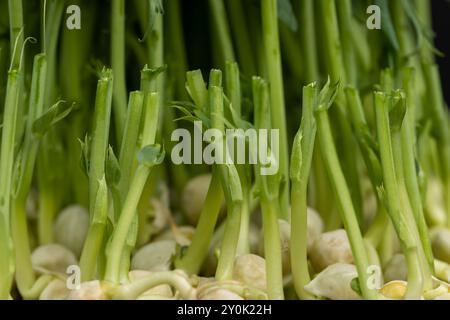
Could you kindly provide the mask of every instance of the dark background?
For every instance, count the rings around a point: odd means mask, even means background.
[[[438,58],[438,62],[440,66],[440,70],[442,79],[442,82],[445,99],[448,105],[450,105],[450,39],[449,35],[450,31],[450,1],[446,0],[432,0],[433,8],[433,17],[434,29],[436,33],[436,48],[443,52],[446,56],[442,58]]]

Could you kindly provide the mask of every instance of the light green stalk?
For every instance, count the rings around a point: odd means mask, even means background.
[[[238,172],[234,164],[227,162],[229,156],[226,144],[223,117],[224,117],[223,94],[222,88],[216,85],[220,80],[214,79],[221,77],[221,73],[217,71],[213,70],[211,74],[209,91],[210,111],[212,126],[220,134],[219,141],[211,141],[215,146],[216,158],[225,160],[225,164],[218,164],[219,175],[226,202],[228,204],[226,225],[215,277],[218,280],[232,280],[233,268],[239,241],[243,194]]]
[[[125,62],[125,0],[112,0],[111,13],[111,62],[115,77],[113,95],[114,121],[117,140],[120,144],[123,134],[126,116],[127,96]]]
[[[97,193],[94,202],[92,216],[80,259],[81,281],[89,281],[95,279],[97,268],[97,262],[104,239],[108,216],[108,190],[104,176],[98,183]]]
[[[29,106],[25,134],[24,143],[19,160],[16,162],[15,173],[19,178],[16,183],[11,223],[12,232],[14,243],[16,265],[15,272],[15,277],[19,291],[24,299],[34,299],[38,297],[32,295],[35,276],[32,266],[26,212],[25,208],[28,194],[31,186],[36,158],[39,146],[39,140],[34,136],[32,131],[34,121],[39,118],[44,110],[44,97],[47,71],[46,58],[44,54],[38,54],[34,59],[33,73]]]
[[[238,58],[239,64],[243,73],[248,76],[256,75],[256,67],[253,49],[251,45],[250,35],[244,9],[243,4],[241,0],[226,0],[226,4],[230,12],[229,17],[231,28],[236,45],[236,50]]]
[[[369,263],[363,240],[359,226],[357,217],[346,181],[341,168],[331,131],[330,123],[325,105],[320,105],[316,112],[316,118],[318,129],[318,137],[324,161],[336,199],[338,209],[347,232],[358,273],[358,277],[359,283],[363,297],[367,299],[376,299],[377,295],[376,291],[368,287],[369,281],[369,276],[368,271]]]
[[[21,82],[19,72],[15,69],[8,71],[8,78],[3,120],[0,157],[0,299],[4,300],[8,299],[12,283],[14,266],[14,262],[10,232],[11,199],[12,185],[12,176],[14,160],[14,146],[16,131],[16,124],[18,105],[20,100],[21,90],[20,84]]]
[[[94,206],[99,184],[105,174],[105,163],[109,134],[113,85],[113,79],[112,70],[107,69],[102,72],[101,77],[98,81],[95,104],[94,125],[92,136],[92,140],[90,148],[89,175],[89,187],[90,209],[91,216],[94,214]]]
[[[270,299],[284,300],[282,265],[281,247],[278,218],[279,202],[278,175],[263,175],[261,171],[262,169],[262,164],[258,163],[255,168],[256,183],[258,187],[260,201],[261,205],[263,221],[264,255],[266,262],[267,291]],[[255,112],[255,126],[257,130],[266,129],[271,129],[271,123],[270,116],[268,116],[270,108],[269,87],[267,82],[260,78],[254,76],[253,81],[253,93]],[[270,148],[269,143],[265,144]],[[268,153],[269,150],[262,150]]]
[[[405,299],[419,299],[423,290],[423,280],[420,266],[421,267],[418,257],[416,240],[411,226],[406,219],[402,210],[406,210],[402,205],[399,195],[401,196],[395,166],[393,147],[389,122],[389,98],[384,93],[375,92],[375,107],[377,123],[377,130],[378,140],[380,147],[380,154],[383,176],[383,187],[385,200],[387,204],[388,211],[397,233],[406,259],[408,270],[408,285]]]
[[[303,88],[302,120],[300,128],[294,140],[291,159],[291,184],[291,242],[290,246],[291,260],[291,266],[295,289],[300,299],[310,299],[314,297],[305,291],[304,286],[310,282],[307,257],[307,211],[308,207],[307,200],[307,191],[312,159],[314,150],[316,131],[316,125],[313,112],[317,98],[317,88],[315,82]]]
[[[105,280],[115,283],[119,282],[121,274],[121,265],[123,258],[123,253],[129,234],[130,228],[136,216],[137,207],[147,180],[153,167],[156,163],[149,164],[145,162],[141,162],[137,168],[131,181],[129,189],[124,201],[119,219],[111,237],[111,241],[107,249],[107,262],[105,276]],[[143,146],[149,146],[154,144],[156,136],[158,118],[159,118],[159,93],[151,93],[145,98],[144,107],[146,111],[142,140]]]
[[[220,47],[221,56],[223,63],[227,61],[235,61],[234,51],[229,29],[227,16],[223,0],[209,0],[209,3],[213,25],[214,30],[217,36],[218,44]]]
[[[187,274],[198,274],[202,265],[206,258],[222,204],[224,198],[219,176],[218,169],[213,169],[212,178],[202,209],[199,220],[197,224],[195,233],[185,255],[175,262],[176,268],[184,270]]]
[[[270,99],[272,126],[273,129],[278,129],[280,140],[279,145],[280,149],[278,162],[279,160],[280,193],[280,207],[279,218],[288,219],[289,205],[289,160],[285,108],[284,90],[279,36],[278,25],[277,0],[261,0],[261,7],[263,39],[267,69],[268,73],[268,79],[270,83]]]

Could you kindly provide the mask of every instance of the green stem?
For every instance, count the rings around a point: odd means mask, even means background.
[[[300,181],[292,181],[291,198],[291,252],[291,268],[296,292],[299,298],[304,299],[313,299],[314,297],[307,292],[304,288],[311,280],[308,267],[307,252],[307,183]]]
[[[122,143],[120,150],[119,161],[121,176],[119,187],[119,192],[122,196],[122,201],[125,196],[129,186],[130,177],[132,176],[132,170],[136,161],[136,153],[139,131],[140,123],[142,116],[142,112],[144,95],[141,91],[131,92],[128,106],[125,127],[123,134]]]
[[[224,115],[223,96],[223,92],[222,88],[215,85],[220,85],[221,79],[221,72],[214,69],[211,73],[209,91],[210,111],[212,127],[220,133],[220,137],[216,137],[217,141],[211,141],[215,146],[216,158],[225,160],[224,164],[218,164],[219,175],[226,202],[228,203],[227,212],[227,219],[215,278],[218,280],[232,280],[234,262],[239,242],[241,216],[243,197],[242,187],[237,169],[232,163],[228,164],[228,159],[229,155],[226,140],[224,134],[225,127],[223,119]]]
[[[112,0],[111,15],[111,64],[114,71],[115,78],[114,85],[113,96],[114,102],[113,106],[114,110],[114,121],[117,141],[120,143],[122,138],[126,115],[127,97],[125,62],[125,0]]]
[[[103,241],[106,227],[108,212],[108,191],[105,179],[104,178],[98,182],[98,187],[92,214],[93,215],[91,221],[83,248],[80,260],[81,278],[82,281],[88,281],[94,279],[96,274],[97,259],[98,259]]]
[[[129,252],[124,252],[128,240],[130,235],[130,228],[136,216],[138,204],[153,166],[146,164],[139,164],[135,172],[128,191],[123,204],[119,219],[111,237],[111,241],[107,250],[107,259],[105,275],[106,280],[114,283],[118,283],[123,272],[121,268],[124,259],[129,259]],[[142,139],[142,146],[146,146],[154,144],[156,137],[157,126],[159,115],[159,108],[160,102],[158,93],[150,93],[145,98],[144,103],[145,115]]]
[[[11,227],[14,242],[16,271],[15,276],[18,288],[22,296],[27,295],[27,293],[32,287],[35,281],[35,275],[32,266],[27,221],[25,208],[27,196],[29,192],[32,180],[35,163],[38,151],[39,143],[33,136],[32,129],[34,121],[39,118],[43,111],[45,86],[46,80],[46,60],[45,55],[40,54],[35,57],[34,61],[30,101],[24,145],[22,151],[20,164],[16,166],[15,174],[19,173],[19,180],[16,185],[17,191],[14,201],[14,207],[12,216]]]
[[[380,153],[383,175],[383,183],[388,211],[395,228],[403,249],[406,258],[408,271],[408,284],[406,298],[420,298],[423,288],[423,281],[420,267],[420,263],[417,257],[417,245],[413,234],[413,230],[410,230],[410,225],[406,220],[402,210],[400,199],[398,197],[400,192],[397,177],[398,172],[395,170],[395,166],[393,148],[389,124],[389,113],[388,109],[389,99],[386,95],[380,92],[375,92],[375,107],[377,123],[377,131],[380,148]]]
[[[14,145],[16,133],[16,124],[18,104],[20,100],[21,89],[20,85],[21,81],[18,71],[14,69],[8,72],[8,79],[4,111],[1,143],[0,162],[0,299],[8,299],[12,283],[13,271],[13,266],[12,245],[10,235],[10,223],[11,205],[12,177],[14,158]]]
[[[48,169],[45,163],[47,160],[44,155],[43,148],[41,148],[39,156],[37,160],[37,171],[38,181],[39,197],[39,201],[38,232],[39,244],[43,245],[53,243],[54,241],[53,224],[53,220],[58,206],[57,202],[54,198],[54,194],[52,192],[51,181],[44,177],[45,173]]]
[[[106,153],[108,144],[110,121],[113,85],[112,70],[103,70],[101,77],[98,81],[95,104],[94,121],[94,127],[92,136],[92,140],[90,148],[89,175],[89,189],[90,209],[91,215],[93,215],[96,197],[98,190],[99,183],[105,174],[105,167]]]
[[[343,57],[345,72],[347,79],[348,83],[354,85],[356,81],[356,75],[355,53],[353,40],[351,34],[356,31],[352,25],[353,19],[352,15],[351,0],[341,0],[336,2],[337,11],[339,19],[340,32],[342,43],[342,49],[345,53]]]
[[[19,68],[20,64],[21,49],[23,45],[24,41],[23,26],[23,13],[22,0],[8,0],[9,15],[10,37],[11,61],[11,67],[15,69]]]
[[[79,30],[71,30],[67,28],[63,28],[61,40],[59,78],[61,82],[61,91],[63,96],[70,102],[76,102],[78,109],[76,113],[72,114],[71,120],[67,125],[66,137],[65,142],[67,145],[67,158],[73,196],[73,200],[77,203],[87,207],[89,202],[88,181],[79,164],[79,160],[81,157],[81,149],[78,139],[83,139],[87,128],[87,125],[84,120],[87,115],[90,102],[91,90],[84,82],[84,72],[85,63],[89,58],[93,37],[95,33],[93,32],[96,13],[96,4],[78,0],[71,3],[79,5],[83,13],[83,27]]]
[[[59,84],[58,86],[56,71],[56,65],[58,60],[57,55],[57,51],[59,38],[59,34],[61,29],[61,23],[64,7],[64,1],[47,1],[48,3],[47,12],[42,13],[47,17],[51,17],[51,19],[46,19],[45,31],[43,28],[42,32],[45,32],[45,41],[42,42],[43,47],[42,52],[46,54],[48,63],[47,76],[47,83],[45,97],[45,104],[50,105],[57,97]]]
[[[261,0],[262,27],[263,31],[263,39],[268,76],[270,84],[270,98],[272,129],[279,129],[279,135],[280,139],[279,146],[280,153],[279,158],[279,175],[281,183],[280,190],[280,218],[287,219],[289,210],[289,160],[285,106],[283,79],[278,26],[277,0]]]
[[[186,46],[184,38],[182,21],[180,4],[180,0],[174,0],[170,1],[166,1],[165,5],[167,6],[167,19],[169,38],[168,36],[169,46],[169,52],[174,61],[171,66],[174,70],[174,80],[176,83],[176,95],[178,99],[184,98],[186,97],[185,82],[185,74],[188,69],[188,65],[186,51]]]
[[[340,133],[337,143],[341,146],[339,154],[343,159],[343,161],[346,165],[343,169],[346,180],[349,187],[351,195],[360,225],[363,225],[362,212],[362,202],[357,159],[354,153],[355,147],[355,143],[347,117],[347,112],[346,107],[347,103],[345,95],[340,91],[336,99],[335,120]],[[332,83],[340,82],[346,84],[348,80],[345,67],[343,55],[336,9],[336,2],[332,0],[319,0],[320,15],[323,20],[324,36],[326,52],[326,60],[329,73]]]
[[[236,166],[243,191],[243,200],[241,208],[242,209],[241,214],[240,232],[238,248],[238,254],[244,254],[250,252],[249,243],[249,235],[250,213],[249,209],[250,193],[250,187],[249,166],[244,164],[239,164]],[[231,107],[234,111],[237,117],[242,117],[241,88],[239,68],[237,62],[226,62],[225,83],[225,91],[231,102]]]
[[[314,151],[316,128],[313,111],[316,102],[317,92],[315,83],[303,88],[302,120],[300,128],[294,140],[291,162],[291,180],[292,184],[291,195],[291,243],[290,247],[291,259],[291,266],[294,283],[295,288],[298,296],[303,299],[311,299],[314,297],[304,290],[304,286],[310,282],[310,278],[307,259],[307,198],[308,183],[311,169],[311,164]]]
[[[184,270],[187,274],[197,274],[199,271],[207,255],[212,236],[215,228],[223,199],[223,194],[217,169],[213,170],[212,178],[197,226],[191,243],[185,255],[175,263],[177,268]]]
[[[137,169],[129,188],[118,222],[112,236],[110,245],[108,249],[108,257],[105,276],[105,280],[115,283],[119,282],[120,269],[122,254],[131,224],[136,213],[136,211],[142,192],[151,170],[152,169],[144,165],[140,165]]]
[[[318,77],[319,75],[317,57],[317,51],[315,27],[314,14],[314,6],[313,4],[314,0],[300,0],[300,25],[301,23],[300,32],[301,44],[302,48],[305,67],[305,77],[306,82],[310,82],[319,80]]]
[[[403,122],[403,126],[401,132],[401,151],[403,155],[403,175],[409,199],[414,216],[416,222],[422,245],[431,273],[434,269],[434,259],[428,234],[428,228],[425,219],[423,204],[417,175],[416,162],[416,147],[415,116],[416,109],[413,82],[413,69],[406,69],[404,76],[404,84],[406,95],[407,111]]]
[[[279,176],[277,174],[269,175],[264,175],[262,171],[263,167],[261,163],[257,163],[255,167],[255,173],[256,183],[258,187],[263,219],[264,253],[266,264],[267,286],[269,298],[274,299],[283,299],[284,295],[283,290],[283,280],[282,267],[281,244],[279,230],[278,217],[277,213],[280,207],[278,201],[279,197],[278,180]],[[264,129],[269,130],[271,127],[271,120],[269,115],[270,103],[268,83],[259,77],[253,77],[253,94],[255,113],[254,117],[255,127],[258,130]],[[262,141],[260,136],[257,143],[260,147]],[[267,146],[272,147],[267,142]],[[269,150],[264,151],[269,153]]]
[[[253,49],[251,43],[249,31],[244,9],[243,4],[241,0],[226,0],[227,5],[230,13],[229,16],[231,28],[236,44],[236,48],[237,54],[241,68],[243,73],[248,76],[252,76],[256,74],[256,68]]]
[[[318,127],[318,137],[322,151],[322,155],[325,157],[324,161],[336,199],[341,217],[348,235],[357,270],[360,287],[364,298],[369,299],[376,299],[377,295],[376,291],[368,287],[368,270],[369,264],[355,210],[353,206],[349,190],[338,159],[335,145],[333,141],[328,115],[326,110],[318,110],[316,114],[316,119]]]
[[[235,61],[234,51],[229,29],[227,16],[223,0],[209,0],[209,4],[212,18],[213,22],[214,30],[218,39],[218,43],[220,47],[220,51],[222,56],[223,62],[230,61]]]
[[[241,208],[241,203],[237,202],[235,203],[229,203],[228,206],[229,206],[225,228],[225,231],[223,236],[217,268],[215,276],[216,280],[220,281],[223,280],[231,280],[233,276],[233,270],[237,249],[240,234]]]
[[[295,79],[301,79],[304,73],[303,69],[304,65],[297,62],[299,61],[303,61],[302,52],[295,33],[292,32],[288,27],[284,25],[280,25],[281,52],[283,58],[290,72]]]
[[[372,246],[377,247],[383,242],[385,238],[389,238],[387,230],[389,223],[389,218],[385,209],[381,201],[377,201],[377,214],[373,221],[364,235],[364,239],[369,242]]]
[[[269,299],[274,300],[284,300],[282,269],[282,261],[280,237],[278,220],[277,216],[278,204],[275,199],[261,199],[261,204],[263,219],[264,256],[266,263],[267,289]]]
[[[395,130],[392,134],[392,145],[393,149],[394,165],[396,170],[398,187],[399,191],[398,198],[399,198],[405,222],[409,224],[408,226],[416,244],[414,252],[420,265],[423,289],[428,290],[432,289],[432,276],[431,271],[435,261],[433,259],[431,266],[428,262],[428,258],[422,244],[417,224],[422,221],[415,218],[413,209],[411,203],[411,198],[407,191],[407,189],[404,172],[406,172],[404,168],[405,156],[402,152],[403,151],[402,138],[402,133]],[[429,247],[430,245],[428,238],[428,231],[426,237],[426,243]],[[430,246],[429,253],[432,259],[433,258]],[[415,175],[415,171],[411,174]],[[407,143],[411,143],[409,140]],[[415,214],[420,214],[419,212]]]

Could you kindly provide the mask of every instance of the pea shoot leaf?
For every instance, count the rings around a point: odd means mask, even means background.
[[[144,165],[150,167],[161,164],[163,161],[165,156],[165,152],[163,148],[158,144],[153,144],[155,145],[149,145],[144,147],[138,154],[138,162],[142,165]]]
[[[121,176],[121,172],[119,162],[111,146],[109,146],[107,153],[107,155],[105,167],[105,175],[106,181],[109,186],[118,186]]]
[[[43,137],[50,128],[63,119],[68,116],[73,109],[76,103],[68,104],[65,100],[60,100],[46,111],[45,111],[43,115],[36,120],[33,124],[32,133],[38,137]]]

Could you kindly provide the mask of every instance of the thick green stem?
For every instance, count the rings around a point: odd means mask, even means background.
[[[434,269],[434,259],[431,247],[427,225],[425,219],[422,197],[419,186],[416,164],[416,148],[415,113],[416,109],[413,82],[413,78],[414,74],[412,69],[406,69],[404,76],[404,84],[406,95],[407,111],[403,123],[401,134],[401,150],[403,157],[403,175],[405,184],[408,194],[410,204],[412,209],[422,245],[423,250],[432,273]]]
[[[281,183],[280,188],[280,210],[279,214],[280,218],[287,219],[289,210],[289,160],[285,106],[284,90],[280,49],[279,33],[278,28],[277,0],[261,0],[261,6],[263,39],[268,76],[270,84],[270,100],[272,128],[279,130],[279,175]]]
[[[112,0],[111,15],[111,64],[114,71],[115,78],[114,85],[113,96],[114,102],[113,106],[114,110],[114,121],[117,141],[120,143],[122,139],[126,116],[127,96],[125,62],[125,0]]]
[[[338,13],[340,30],[342,45],[342,49],[345,53],[343,55],[343,59],[347,83],[354,85],[356,81],[357,74],[356,74],[355,53],[353,40],[351,34],[356,31],[352,25],[353,19],[352,15],[351,0],[341,0],[336,2],[337,12]]]
[[[107,261],[105,275],[105,280],[115,283],[119,283],[121,274],[123,276],[122,264],[125,260],[123,259],[129,259],[129,252],[124,251],[130,236],[130,228],[137,214],[137,208],[149,176],[154,164],[140,163],[135,172],[121,210],[120,216],[115,229],[111,237],[111,241],[107,249]],[[144,100],[145,115],[142,139],[142,146],[146,147],[154,144],[156,136],[157,126],[159,115],[159,106],[160,102],[158,93],[151,93],[146,96]]]
[[[96,197],[99,184],[105,174],[105,162],[108,143],[110,123],[111,107],[113,85],[112,70],[105,70],[98,81],[95,104],[94,123],[94,127],[92,137],[91,149],[89,165],[89,189],[90,209],[91,215],[93,215]]]
[[[104,178],[98,182],[98,187],[92,214],[91,222],[89,228],[83,248],[80,260],[81,278],[82,281],[88,281],[94,279],[96,275],[97,260],[100,254],[100,250],[103,242],[107,222],[108,208],[108,191],[105,179]]]
[[[261,205],[263,217],[263,227],[264,249],[264,255],[266,263],[267,291],[270,300],[283,300],[284,298],[283,286],[282,265],[281,261],[282,261],[280,237],[278,220],[277,216],[278,204],[274,199],[261,199]]]
[[[184,38],[182,21],[180,4],[180,0],[174,0],[172,1],[168,1],[164,4],[167,6],[167,22],[168,26],[167,28],[168,34],[169,48],[168,50],[170,55],[173,59],[171,66],[173,69],[175,85],[176,89],[175,92],[177,99],[186,98],[185,81],[185,74],[188,69],[188,65],[186,51],[186,44]]]
[[[340,91],[335,102],[337,107],[334,111],[335,121],[340,134],[337,143],[341,146],[339,154],[343,159],[343,163],[347,164],[343,167],[344,173],[351,195],[360,225],[363,225],[362,212],[362,202],[359,176],[357,158],[354,153],[355,147],[355,143],[347,117],[348,116],[346,108],[347,103],[345,95]],[[341,43],[339,26],[337,20],[336,3],[332,0],[319,0],[320,15],[323,20],[324,36],[326,52],[326,59],[328,70],[332,83],[340,82],[346,84],[348,80],[345,67]]]
[[[319,75],[317,57],[317,49],[315,28],[314,13],[314,6],[313,4],[314,0],[300,0],[300,32],[301,44],[302,48],[305,67],[305,78],[306,82],[310,82],[319,80],[318,77]]]
[[[389,99],[386,95],[380,92],[375,92],[375,107],[377,123],[377,132],[380,149],[380,154],[383,176],[383,187],[385,191],[385,199],[387,203],[388,212],[393,223],[400,241],[406,258],[408,270],[408,284],[406,298],[412,298],[419,299],[423,290],[423,283],[422,274],[420,268],[420,262],[417,255],[417,245],[414,236],[414,231],[410,229],[410,225],[402,212],[401,203],[399,197],[400,190],[397,178],[398,173],[395,169],[394,155],[389,122],[389,113],[388,109]]]
[[[219,175],[216,168],[214,169],[211,182],[208,191],[192,241],[185,255],[180,260],[175,263],[178,268],[183,270],[189,274],[197,274],[199,271],[207,255],[216,224],[223,200],[223,192],[221,187]]]
[[[13,266],[12,245],[10,235],[11,194],[12,190],[12,177],[14,158],[14,145],[16,134],[16,124],[18,104],[20,100],[21,89],[18,71],[14,69],[8,73],[8,79],[3,120],[0,160],[0,299],[8,299],[12,283],[13,271]]]
[[[21,60],[21,49],[24,42],[23,25],[23,13],[22,0],[8,0],[9,15],[10,35],[11,62],[11,68],[19,68]]]
[[[291,170],[290,175],[292,184],[291,195],[291,242],[290,246],[292,274],[294,279],[294,285],[298,296],[303,299],[311,299],[314,297],[304,290],[304,286],[310,282],[310,278],[307,259],[307,211],[308,207],[307,202],[307,196],[308,184],[311,168],[311,164],[314,150],[316,131],[316,126],[313,111],[317,97],[317,92],[316,85],[312,84],[303,89],[303,96],[302,119],[300,128],[294,140],[291,162]]]
[[[209,0],[209,4],[211,12],[213,27],[217,37],[218,43],[220,47],[221,56],[223,65],[227,61],[235,61],[234,51],[228,24],[228,21],[224,4],[223,0]]]
[[[43,111],[45,86],[46,80],[46,60],[45,55],[41,54],[35,57],[34,62],[31,91],[30,102],[25,134],[25,139],[20,160],[20,164],[16,164],[16,174],[19,174],[19,180],[16,184],[17,190],[14,201],[14,205],[11,226],[14,243],[16,268],[15,277],[19,290],[22,296],[26,296],[28,291],[31,289],[35,281],[35,275],[32,267],[26,213],[25,209],[27,196],[30,190],[36,158],[38,153],[39,141],[35,140],[32,130],[34,121],[39,118]]]
[[[217,280],[232,280],[234,262],[239,242],[242,204],[243,200],[243,192],[238,172],[233,162],[229,162],[230,156],[225,136],[224,113],[223,88],[215,85],[220,85],[221,81],[221,72],[217,70],[212,70],[210,78],[209,94],[211,122],[212,126],[219,135],[211,142],[215,148],[215,158],[224,160],[218,164],[218,168],[220,180],[227,204],[227,219],[217,268],[215,276]]]
[[[238,202],[234,203],[230,203],[228,204],[230,208],[228,210],[226,223],[225,227],[225,231],[223,236],[217,268],[215,276],[216,280],[231,280],[233,275],[233,271],[234,263],[236,255],[240,232],[241,208],[241,203]]]
[[[105,276],[105,280],[115,283],[119,282],[120,269],[122,254],[131,224],[136,213],[136,211],[142,192],[151,170],[152,169],[144,165],[140,165],[137,169],[127,194],[119,220],[112,235],[111,242],[108,249],[108,257]]]
[[[349,190],[338,159],[336,149],[331,132],[330,124],[326,110],[318,110],[316,116],[318,128],[318,137],[323,156],[325,157],[324,161],[336,199],[341,217],[348,235],[358,273],[359,284],[364,298],[369,299],[376,299],[377,295],[376,291],[368,287],[369,279],[368,269],[369,263],[363,240],[359,226],[355,210],[353,206]]]
[[[432,260],[431,265],[428,262],[428,258],[424,249],[422,240],[418,229],[418,225],[421,221],[415,218],[413,208],[411,204],[411,194],[408,194],[404,173],[405,154],[402,154],[403,149],[401,132],[395,131],[392,134],[392,141],[394,164],[396,170],[399,193],[397,196],[400,200],[403,216],[415,241],[415,248],[414,253],[417,257],[420,266],[423,289],[428,290],[432,289],[432,275],[431,271],[435,262]],[[426,243],[429,247],[428,232],[427,231],[426,238],[427,236]],[[428,253],[431,254],[431,259],[433,258],[430,246]],[[415,171],[411,174],[415,175]],[[416,214],[420,214],[418,211]]]
[[[252,49],[248,26],[242,1],[240,0],[226,0],[226,3],[229,9],[230,14],[229,15],[230,23],[236,45],[236,49],[239,62],[243,73],[248,76],[252,76],[256,74],[256,68],[253,47]]]
[[[130,177],[132,176],[132,170],[136,162],[137,146],[140,124],[142,116],[142,112],[144,95],[141,91],[131,92],[128,107],[125,127],[123,135],[119,158],[121,177],[119,185],[119,192],[122,196],[122,201],[125,196],[129,186]]]

